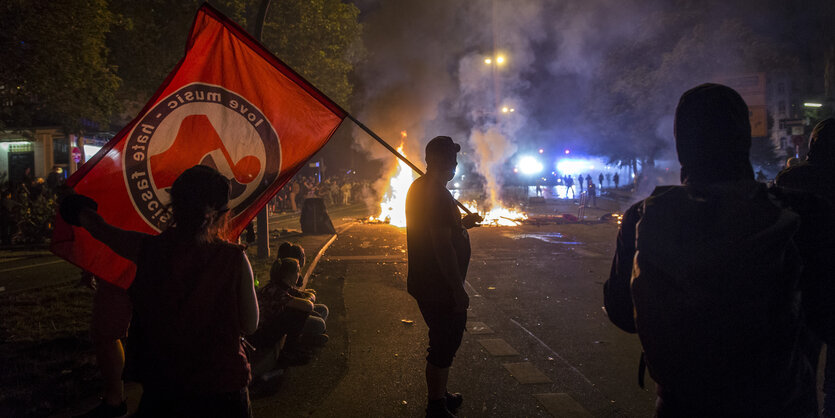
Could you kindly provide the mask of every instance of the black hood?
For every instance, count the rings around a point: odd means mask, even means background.
[[[677,106],[675,118],[675,135],[678,158],[681,164],[681,183],[711,183],[749,179],[754,179],[753,170],[749,160],[749,152],[751,145],[751,132],[748,108],[745,102],[737,92],[727,86],[715,84],[702,84],[684,93]]]
[[[818,123],[814,128],[810,136],[809,151],[807,155],[807,160],[813,164],[818,164],[835,165],[835,119],[829,118]]]

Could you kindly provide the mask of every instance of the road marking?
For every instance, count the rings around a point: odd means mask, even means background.
[[[521,384],[531,384],[550,383],[553,381],[545,375],[529,362],[520,362],[516,363],[504,363],[502,364],[513,377]]]
[[[505,340],[499,338],[497,339],[481,339],[477,341],[487,350],[489,354],[495,357],[508,356],[515,356],[519,355],[518,351],[508,344]]]
[[[2,273],[19,270],[31,268],[48,265],[65,262],[65,260],[60,259],[62,260],[57,260],[53,261],[30,265],[0,270],[0,273]]]
[[[468,332],[474,335],[488,334],[492,334],[495,332],[482,322],[472,322],[467,324]]]
[[[309,266],[306,271],[302,282],[305,286],[309,283],[309,279],[322,256],[326,250],[337,238],[338,234],[334,234],[329,240],[318,252],[316,256]],[[341,233],[352,227],[356,223],[349,223],[336,232]]]
[[[405,262],[407,259],[405,255],[401,254],[394,255],[378,255],[356,256],[340,256],[326,257],[326,261],[334,261],[338,262],[342,261],[347,262],[354,261],[363,262],[361,261],[374,262]]]
[[[542,393],[533,395],[545,408],[552,416],[564,418],[589,418],[594,416],[569,395],[565,393]]]
[[[518,322],[512,319],[509,320],[516,325],[533,338],[542,346],[553,354],[554,357],[558,359],[570,369],[573,371],[592,387],[596,386],[581,372],[567,361],[554,350],[551,348],[540,339],[527,329]]]
[[[470,283],[465,281],[465,285],[472,291],[472,295],[475,297],[481,297],[481,296],[478,292]]]
[[[0,259],[0,263],[4,263],[25,259],[25,257],[8,257],[10,258],[6,258]]]

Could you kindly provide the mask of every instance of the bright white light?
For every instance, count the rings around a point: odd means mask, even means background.
[[[507,107],[502,107],[501,109],[502,113],[507,113],[509,110],[509,108]]]
[[[506,59],[502,56],[499,56],[496,58],[496,62],[499,64],[503,64],[505,60]]]
[[[454,187],[457,188],[461,187],[460,186],[460,183],[456,182],[455,184],[454,182]]]
[[[523,174],[536,174],[542,171],[544,167],[541,162],[534,158],[529,156],[525,157],[522,157],[519,162],[519,168]]]
[[[544,153],[544,149],[541,148],[538,150],[539,154],[543,154]]]
[[[567,158],[562,158],[557,163],[557,170],[563,175],[574,175],[583,173],[594,168],[594,164],[590,161],[596,161],[594,160]]]
[[[567,155],[570,154],[570,150],[568,149],[567,149],[563,152]]]
[[[821,103],[811,102],[806,102],[802,104],[804,105],[802,106],[807,107],[818,108],[822,107],[822,105]]]
[[[484,61],[484,63],[490,65],[488,64],[492,64],[492,59],[490,58],[486,58]]]

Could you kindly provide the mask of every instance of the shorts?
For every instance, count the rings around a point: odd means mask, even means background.
[[[132,315],[132,305],[130,299],[126,290],[103,280],[97,278],[96,281],[97,286],[93,304],[93,312],[91,324],[91,336],[94,341],[104,341],[121,339],[126,338]]]
[[[466,327],[467,316],[466,312],[453,312],[454,305],[432,300],[418,300],[418,305],[422,315],[429,329],[429,341],[428,354],[426,358],[427,362],[439,368],[447,368],[451,366],[454,357],[461,343],[464,331]]]

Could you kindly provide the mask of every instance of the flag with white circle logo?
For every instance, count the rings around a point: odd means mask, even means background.
[[[99,204],[98,213],[109,223],[119,228],[155,234],[164,230],[172,222],[168,208],[170,186],[182,172],[197,164],[211,166],[227,177],[231,182],[229,238],[235,238],[274,195],[330,138],[347,113],[273,55],[236,24],[208,5],[203,5],[199,10],[188,38],[185,55],[136,118],[113,138],[99,153],[69,178],[67,183],[76,192],[93,198]],[[136,266],[112,251],[81,228],[69,226],[57,216],[51,249],[54,253],[108,281],[125,288],[132,282]]]

